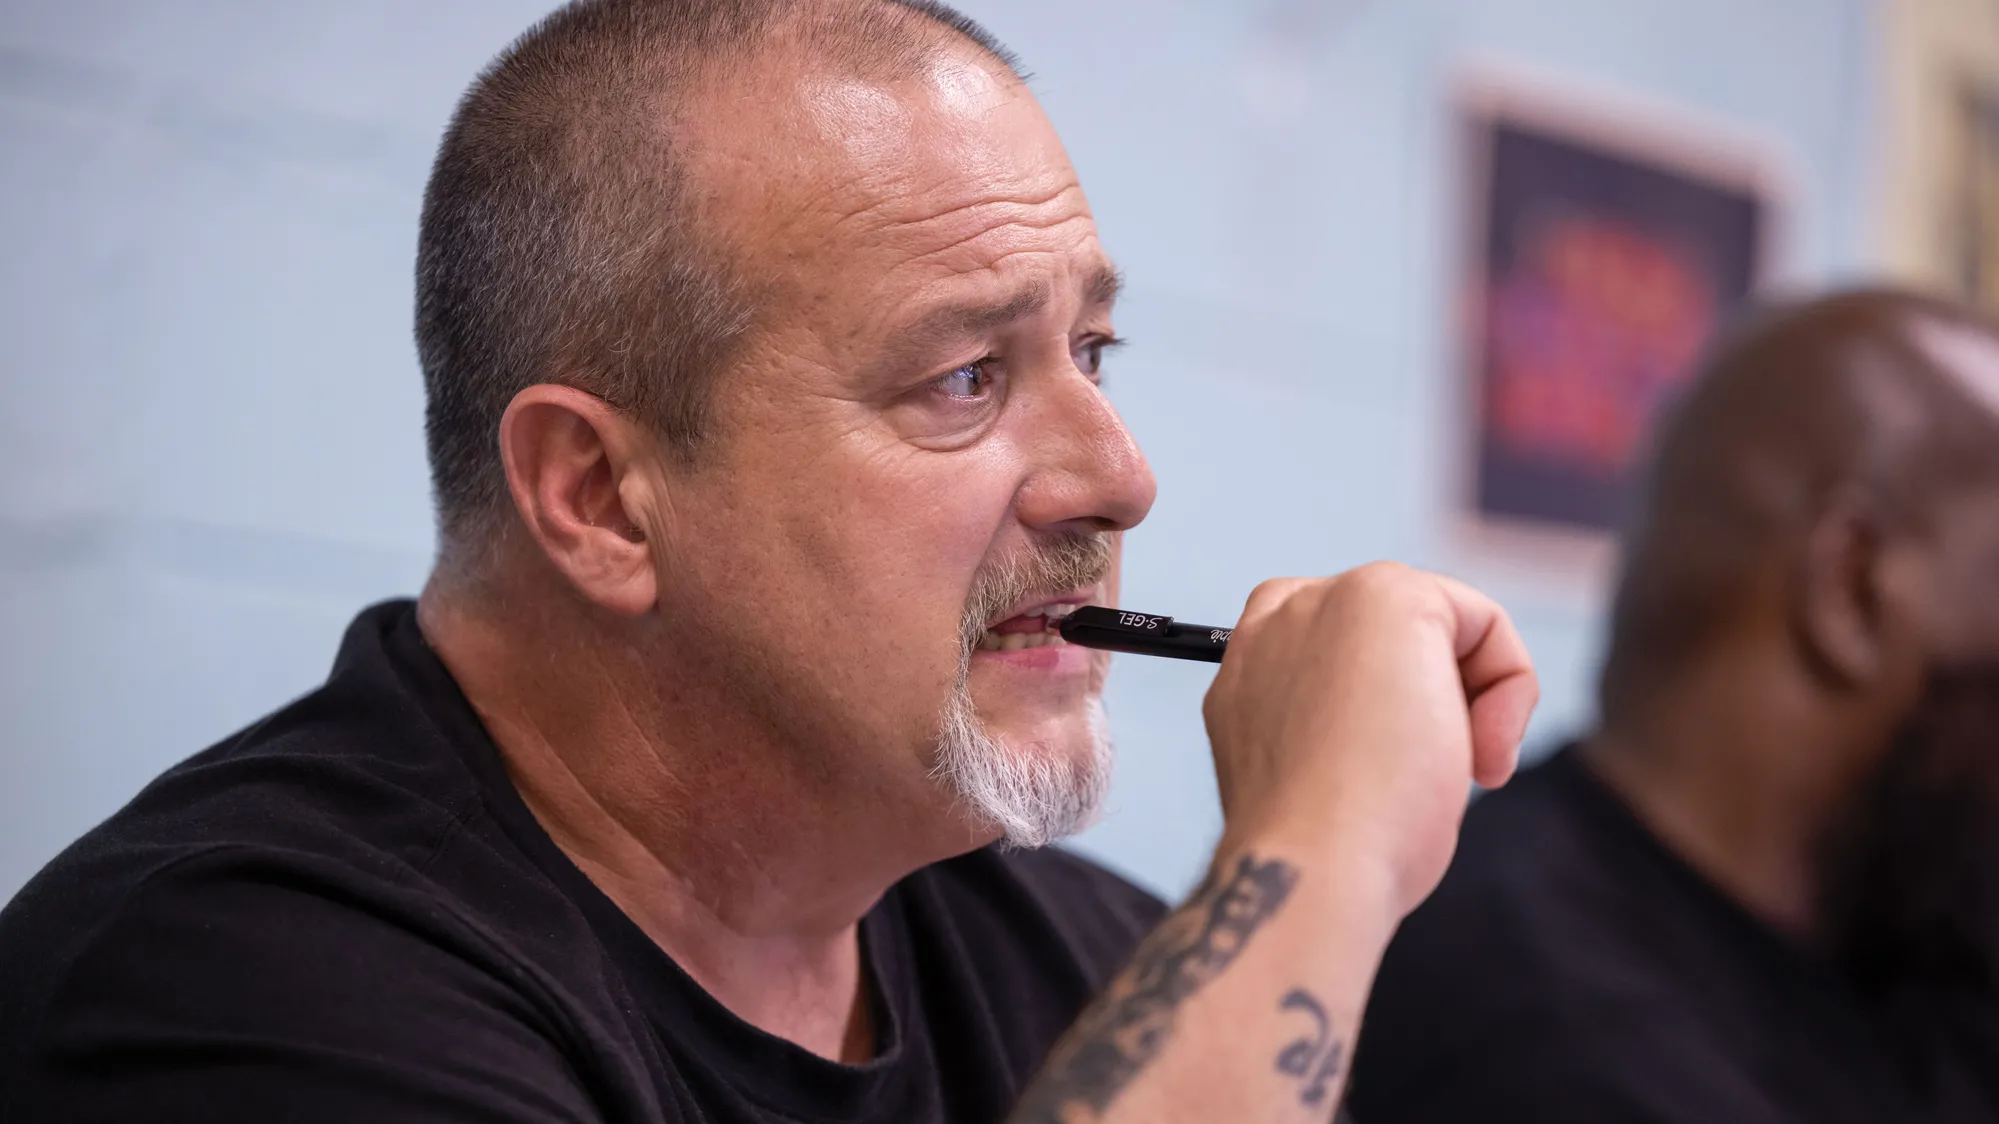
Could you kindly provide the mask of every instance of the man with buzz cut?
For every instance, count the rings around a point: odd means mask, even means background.
[[[1081,604],[1115,604],[1119,539],[1151,506],[1153,477],[1100,387],[1118,283],[1066,154],[1005,51],[963,15],[923,0],[578,0],[527,32],[474,83],[449,126],[428,188],[417,263],[417,325],[441,551],[420,598],[368,608],[353,624],[323,688],[169,771],[52,863],[0,915],[0,1122],[777,1122],[1321,1121],[1335,1115],[1369,982],[1388,937],[1448,865],[1468,783],[1503,781],[1536,691],[1526,655],[1502,612],[1462,585],[1383,563],[1329,579],[1269,581],[1251,595],[1205,708],[1227,824],[1206,880],[1177,911],[1051,843],[1088,823],[1103,795],[1111,759],[1100,702],[1108,657],[1063,643],[1050,623]]]

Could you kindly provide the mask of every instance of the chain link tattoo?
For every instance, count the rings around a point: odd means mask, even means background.
[[[1014,1124],[1078,1124],[1099,1119],[1121,1091],[1159,1054],[1171,1036],[1180,1005],[1227,969],[1257,930],[1280,910],[1297,882],[1298,870],[1286,862],[1243,854],[1226,874],[1218,866],[1190,899],[1141,944],[1129,966],[1065,1036],[1011,1118]]]

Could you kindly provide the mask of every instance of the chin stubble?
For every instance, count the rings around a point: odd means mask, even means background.
[[[978,822],[999,832],[1005,845],[1035,849],[1079,832],[1095,821],[1107,792],[1112,771],[1113,751],[1101,698],[1092,698],[1087,706],[1088,753],[1080,758],[1048,745],[1010,746],[993,736],[979,719],[967,685],[962,678],[944,709],[932,774]]]
[[[989,732],[979,715],[968,684],[972,654],[993,615],[1038,594],[1054,594],[1102,582],[1112,558],[1111,536],[1101,534],[1060,538],[1024,558],[989,567],[975,583],[963,619],[961,656],[954,685],[940,715],[932,775],[978,823],[999,832],[1004,845],[1025,848],[1041,847],[1085,829],[1096,819],[1109,786],[1114,754],[1101,697],[1091,697],[1086,711],[1087,753],[1075,756],[1051,744],[1009,745]]]

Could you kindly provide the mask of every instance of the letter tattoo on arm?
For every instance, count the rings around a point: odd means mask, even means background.
[[[1344,1052],[1343,1045],[1333,1033],[1329,1019],[1322,1005],[1303,988],[1294,988],[1281,1000],[1280,1011],[1302,1010],[1312,1018],[1314,1025],[1313,1033],[1288,1045],[1278,1056],[1275,1066],[1280,1073],[1304,1080],[1305,1085],[1300,1098],[1305,1106],[1318,1106],[1325,1101],[1330,1087],[1339,1074]]]
[[[1299,871],[1285,861],[1242,855],[1225,877],[1221,868],[1212,871],[1190,900],[1141,944],[1129,966],[1087,1010],[1058,1045],[1041,1073],[1015,1111],[1015,1124],[1074,1124],[1099,1118],[1120,1093],[1158,1054],[1171,1036],[1180,1005],[1230,966],[1256,931],[1282,907],[1296,883]]]

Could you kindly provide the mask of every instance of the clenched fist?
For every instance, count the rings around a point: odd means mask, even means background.
[[[1290,839],[1307,848],[1337,848],[1340,863],[1372,866],[1391,895],[1395,917],[1405,915],[1435,888],[1450,860],[1471,781],[1491,787],[1507,780],[1539,689],[1530,660],[1510,621],[1498,605],[1459,582],[1392,563],[1376,563],[1331,578],[1269,580],[1252,593],[1204,707],[1229,838],[1252,835]]]

